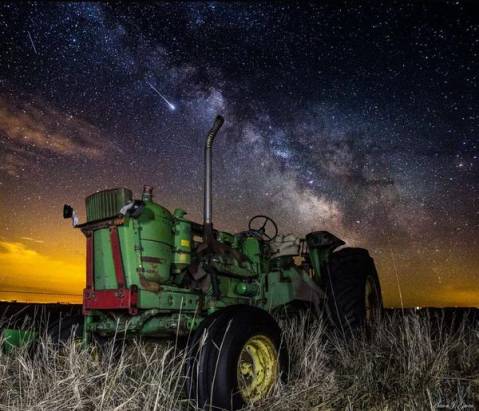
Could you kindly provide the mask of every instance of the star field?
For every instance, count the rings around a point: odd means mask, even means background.
[[[122,3],[107,5],[96,3],[3,3],[0,7],[0,185],[0,240],[23,243],[40,253],[62,260],[83,260],[83,238],[60,219],[63,202],[71,203],[83,214],[83,198],[94,191],[117,186],[131,187],[138,196],[143,184],[153,185],[155,200],[171,209],[182,206],[196,222],[201,220],[203,140],[216,114],[224,115],[226,122],[214,146],[214,223],[219,229],[242,231],[253,214],[268,214],[278,222],[281,231],[301,234],[325,228],[355,245],[368,247],[378,263],[386,304],[478,305],[479,159],[479,24],[472,2],[399,2],[369,3],[274,3],[164,2],[154,5]]]

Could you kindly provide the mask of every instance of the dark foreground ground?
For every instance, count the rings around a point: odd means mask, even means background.
[[[479,312],[475,310],[428,310],[388,311],[379,325],[370,335],[344,339],[340,336],[332,336],[322,323],[310,320],[306,315],[292,321],[281,321],[290,354],[289,382],[276,386],[269,398],[249,408],[265,410],[334,409],[418,410],[479,409]],[[169,410],[176,409],[191,409],[192,403],[184,398],[181,368],[185,358],[182,350],[171,342],[132,342],[123,348],[120,356],[114,355],[108,345],[100,356],[94,348],[83,349],[73,341],[60,349],[54,347],[48,339],[44,338],[34,357],[22,349],[10,355],[0,354],[0,410],[33,409],[115,409],[120,410],[143,409]]]

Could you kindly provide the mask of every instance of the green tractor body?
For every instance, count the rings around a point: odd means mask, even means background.
[[[272,241],[263,241],[257,232],[251,230],[237,234],[212,230],[214,245],[208,250],[205,244],[205,230],[203,225],[187,220],[185,211],[177,208],[172,214],[165,208],[153,201],[151,187],[145,187],[142,199],[133,201],[131,191],[122,188],[95,193],[87,198],[87,222],[79,227],[87,238],[87,286],[84,291],[83,311],[87,318],[86,331],[108,335],[120,332],[133,335],[158,336],[191,333],[206,316],[229,305],[252,305],[271,311],[295,301],[318,305],[322,296],[320,282],[322,261],[326,261],[332,244],[316,242],[313,248],[307,246],[307,241],[293,236],[278,237]],[[327,233],[311,233],[308,238],[310,245],[316,238],[328,237]],[[294,260],[303,260],[297,265]]]

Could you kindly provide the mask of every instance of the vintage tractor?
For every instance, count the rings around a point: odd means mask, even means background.
[[[84,339],[107,338],[114,335],[155,337],[188,336],[189,358],[186,368],[188,395],[197,400],[200,407],[211,406],[226,409],[235,409],[264,397],[279,378],[286,375],[287,348],[282,341],[280,328],[271,313],[300,306],[310,307],[320,313],[325,313],[332,324],[343,333],[348,334],[367,324],[382,307],[380,287],[373,260],[365,249],[343,247],[345,243],[327,231],[312,232],[301,238],[291,235],[279,235],[277,224],[266,215],[257,215],[250,220],[247,230],[235,234],[215,229],[212,218],[212,148],[214,140],[224,120],[218,115],[205,143],[204,219],[202,224],[187,220],[185,210],[177,209],[172,213],[153,200],[153,188],[145,185],[141,199],[134,200],[131,190],[122,188],[100,191],[86,198],[86,222],[79,225],[73,208],[65,204],[64,217],[73,219],[74,226],[82,231],[86,238],[86,287],[83,293]]]

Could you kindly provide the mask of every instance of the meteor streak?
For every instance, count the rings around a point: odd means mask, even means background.
[[[166,97],[159,92],[157,88],[156,88],[148,81],[145,82],[151,87],[149,88],[151,88],[165,101],[171,110],[175,110],[176,109],[175,105],[170,102]]]
[[[29,31],[27,31],[28,36],[30,40],[32,46],[34,50],[35,54],[38,54],[36,47],[34,43],[31,35]]]

